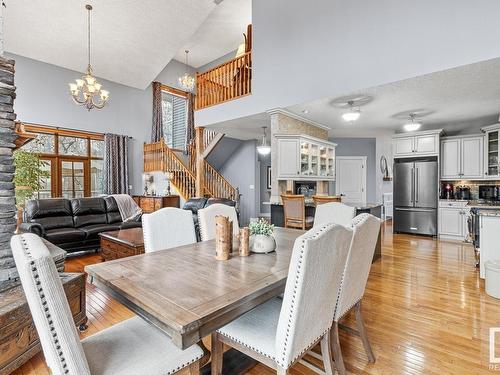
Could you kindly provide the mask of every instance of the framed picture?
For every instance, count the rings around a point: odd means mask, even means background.
[[[271,166],[267,166],[267,189],[271,189]]]

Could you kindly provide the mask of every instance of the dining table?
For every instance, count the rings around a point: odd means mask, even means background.
[[[85,270],[90,278],[90,282],[109,294],[145,320],[169,336],[176,346],[183,349],[198,343],[208,352],[201,340],[223,326],[268,300],[277,296],[284,292],[291,257],[295,240],[306,231],[282,228],[275,228],[273,234],[276,241],[276,252],[261,254],[252,253],[248,256],[239,256],[236,248],[229,260],[222,261],[215,258],[216,240],[205,241],[86,266]],[[257,363],[241,353],[231,348],[224,356],[223,374],[242,374]],[[202,370],[202,374],[210,374],[210,366],[206,365]]]

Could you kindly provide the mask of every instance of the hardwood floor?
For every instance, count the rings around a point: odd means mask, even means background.
[[[373,264],[363,303],[365,321],[377,362],[369,365],[360,338],[341,333],[341,343],[347,370],[355,374],[490,374],[495,372],[489,370],[489,327],[500,327],[500,301],[486,295],[484,291],[484,284],[474,266],[475,260],[472,246],[465,244],[409,235],[392,235],[392,227],[386,224],[382,241],[382,259]],[[90,335],[133,315],[130,311],[98,289],[87,284],[87,305],[89,321],[89,328],[82,336]],[[20,375],[50,374],[44,363],[43,354],[39,354],[13,374]],[[97,254],[68,259],[65,269],[69,272],[82,272],[84,265],[101,261]],[[299,363],[290,372],[295,375],[315,374]],[[275,373],[261,364],[249,371],[250,375]],[[349,315],[345,323],[351,326],[353,316]],[[496,351],[500,356],[500,344]]]

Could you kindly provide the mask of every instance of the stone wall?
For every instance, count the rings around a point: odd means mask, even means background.
[[[14,141],[17,137],[14,130],[14,121],[16,118],[13,107],[15,97],[14,74],[14,61],[0,56],[0,291],[5,289],[17,283],[17,274],[10,247],[10,239],[16,228],[16,221],[15,217],[16,211],[13,178],[15,169],[13,163],[13,159],[12,154],[15,147]]]

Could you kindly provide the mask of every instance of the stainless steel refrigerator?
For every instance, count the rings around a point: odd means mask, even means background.
[[[399,232],[420,234],[436,236],[437,232],[438,179],[438,164],[436,158],[430,159],[396,159],[394,166],[394,209],[393,228],[394,232]]]

